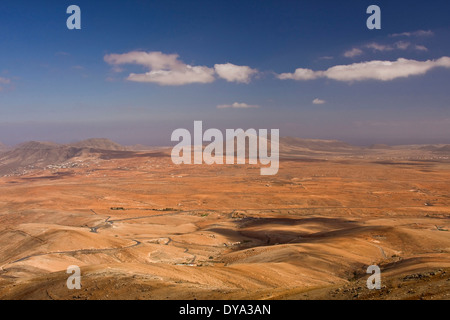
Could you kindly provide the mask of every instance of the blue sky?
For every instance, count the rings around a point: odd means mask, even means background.
[[[105,137],[126,144],[168,145],[172,131],[181,127],[192,129],[194,120],[203,120],[205,128],[278,128],[282,136],[296,136],[305,138],[338,139],[357,144],[450,143],[450,65],[450,3],[446,1],[188,1],[55,1],[1,1],[0,9],[0,141],[11,145],[29,140],[69,142],[92,137]],[[381,7],[382,30],[368,30],[366,9],[372,3]],[[66,8],[74,3],[81,8],[81,30],[68,30]]]

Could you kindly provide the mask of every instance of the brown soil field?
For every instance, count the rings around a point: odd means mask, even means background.
[[[260,176],[259,165],[174,165],[166,153],[157,152],[106,157],[80,159],[80,166],[38,169],[0,177],[0,299],[450,299],[450,160],[405,160],[385,158],[331,157],[312,159],[281,159],[279,173],[274,176]],[[366,268],[374,263],[381,268],[382,289],[368,290]],[[69,290],[66,284],[70,264],[81,267],[81,290]]]

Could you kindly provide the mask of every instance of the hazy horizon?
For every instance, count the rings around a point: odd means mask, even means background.
[[[121,137],[115,138],[111,138],[107,136],[87,136],[85,137],[76,139],[68,138],[51,138],[38,139],[32,138],[10,144],[11,143],[6,143],[0,139],[0,143],[10,148],[14,148],[22,144],[30,142],[48,142],[62,145],[66,145],[92,139],[106,139],[124,146],[128,146],[141,145],[151,147],[171,147],[178,143],[169,140],[165,143],[151,142],[155,140],[133,140],[121,139]],[[358,147],[369,147],[375,145],[401,146],[410,145],[449,145],[450,143],[445,141],[444,139],[441,141],[437,140],[434,142],[426,142],[428,141],[419,142],[391,143],[391,144],[380,141],[368,141],[367,143],[361,142],[351,142],[346,140],[333,138],[321,138],[287,135],[280,135],[280,138],[296,138],[306,140],[331,141],[337,141],[346,143]],[[204,142],[204,144],[208,144],[208,142]]]

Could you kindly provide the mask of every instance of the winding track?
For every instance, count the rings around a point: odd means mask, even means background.
[[[36,254],[27,256],[5,264],[0,267],[0,271],[4,271],[4,267],[15,263],[27,260],[34,257],[56,254],[70,254],[83,253],[88,254],[118,250],[122,250],[132,248],[141,245],[140,241],[133,239],[135,243],[128,246],[117,248],[87,249],[83,249],[64,251],[59,251]],[[270,208],[248,209],[240,209],[240,211],[252,211],[256,210],[261,211],[271,211],[300,210],[332,209],[367,209],[371,208],[382,209],[416,208],[422,208],[424,207],[412,206],[388,207],[353,207],[338,206],[334,207],[312,207],[306,208],[302,207],[286,208],[278,208],[274,209]],[[178,211],[172,213],[168,213],[136,217],[127,218],[110,220],[112,216],[107,216],[104,223],[112,224],[115,222],[142,219],[155,217],[176,215],[182,213],[189,213],[205,211],[212,212],[217,212],[222,210],[207,209],[202,210]],[[376,246],[380,251],[383,258],[388,258],[387,257],[382,247],[371,243],[371,245]],[[194,254],[188,253],[189,249],[185,247],[185,253],[192,255],[192,260],[188,263],[194,263],[196,259],[196,255]],[[93,233],[97,233],[97,230],[103,227],[101,225],[97,227],[89,227]],[[178,241],[173,241],[169,236],[169,241],[164,245],[169,245],[169,243],[174,243]],[[92,209],[89,210],[95,215],[100,215]],[[236,211],[232,209],[232,213]]]
[[[65,251],[58,251],[42,253],[29,255],[16,260],[5,264],[0,267],[0,271],[5,271],[4,267],[9,265],[30,259],[34,257],[56,254],[78,254],[76,253],[88,254],[104,252],[108,252],[116,250],[122,250],[132,248],[138,246],[142,244],[139,240],[133,239],[135,243],[128,246],[117,248],[86,249],[71,250]],[[110,220],[112,216],[107,216],[104,223],[113,224],[114,222],[155,217],[173,215],[181,213],[180,211],[176,211],[178,212],[167,214],[162,214],[121,219]],[[92,233],[96,233],[102,227],[101,225],[96,227],[89,227]],[[192,260],[188,263],[194,263],[196,259],[196,255],[189,253],[192,257]],[[100,215],[92,209],[89,210],[95,215]],[[170,237],[169,239],[168,244],[173,241]],[[189,248],[184,248],[186,253],[188,252]],[[31,235],[23,233],[31,237]],[[191,212],[189,211],[182,211],[185,212]]]
[[[136,242],[128,246],[116,248],[111,248],[89,249],[83,249],[63,251],[58,251],[42,253],[30,255],[21,258],[11,262],[9,262],[1,266],[0,267],[0,271],[5,271],[4,267],[12,264],[27,260],[34,257],[49,255],[56,254],[74,254],[79,253],[90,254],[94,253],[107,252],[117,250],[122,250],[132,248],[137,246],[141,244],[141,242],[134,239],[131,241]],[[91,230],[91,232],[97,233],[97,230],[103,226],[99,226],[97,227],[89,227]],[[109,223],[111,224],[114,222],[109,220],[112,216],[108,216],[105,220],[105,223]],[[90,209],[93,214],[98,215],[94,210]],[[25,234],[32,237],[30,234],[24,233]]]
[[[141,244],[141,242],[137,240],[133,239],[132,241],[135,242],[135,243],[128,246],[116,248],[111,248],[89,249],[83,249],[64,251],[56,251],[30,255],[27,256],[5,264],[1,266],[0,267],[0,271],[3,271],[5,266],[27,260],[34,257],[50,255],[55,254],[74,254],[78,253],[89,254],[95,253],[106,252],[117,250],[122,250],[132,248],[137,246]]]

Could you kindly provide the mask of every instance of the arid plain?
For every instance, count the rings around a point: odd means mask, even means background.
[[[173,165],[169,149],[122,148],[105,140],[92,140],[69,146],[46,143],[29,143],[0,153],[0,299],[450,299],[450,152],[447,146],[355,147],[334,141],[320,141],[285,138],[281,140],[280,169],[276,176],[260,176],[259,165]],[[367,267],[373,263],[381,267],[382,287],[379,291],[366,289]],[[80,265],[82,289],[69,290],[66,285],[69,265]]]

